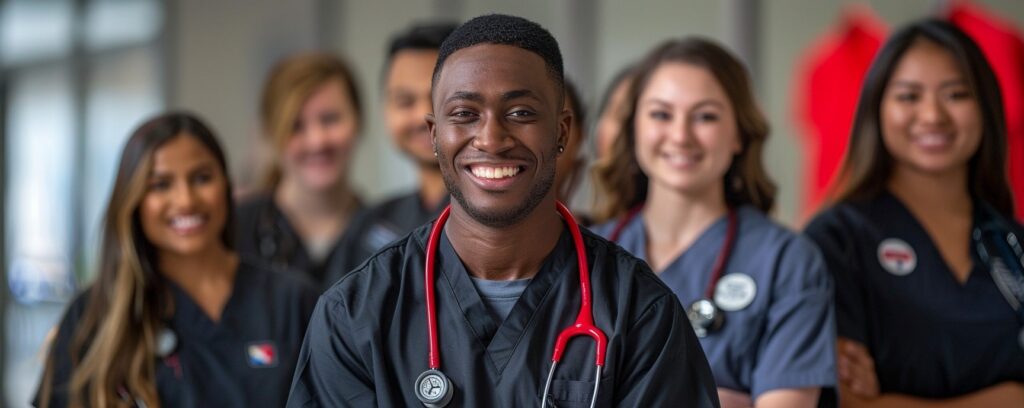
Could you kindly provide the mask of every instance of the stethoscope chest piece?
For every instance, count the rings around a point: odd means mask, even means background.
[[[171,355],[177,347],[178,340],[174,331],[167,327],[163,327],[158,331],[156,342],[156,355],[162,358]]]
[[[440,371],[435,369],[429,369],[418,376],[415,384],[416,394],[419,400],[428,408],[443,408],[449,404],[453,396],[453,389],[451,381]]]
[[[714,302],[708,299],[699,299],[691,304],[687,309],[687,316],[698,338],[704,338],[710,333],[718,330],[724,325],[724,313],[716,306]]]

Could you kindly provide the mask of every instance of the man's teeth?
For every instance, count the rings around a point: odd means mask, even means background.
[[[498,179],[515,176],[519,172],[519,168],[517,166],[507,167],[494,167],[474,166],[471,170],[474,175],[478,177],[490,179]]]
[[[204,220],[203,216],[195,215],[190,216],[179,216],[171,218],[171,224],[172,228],[179,229],[188,229],[197,227],[203,224]]]

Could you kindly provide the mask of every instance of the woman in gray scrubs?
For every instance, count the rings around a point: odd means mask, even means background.
[[[715,43],[702,39],[671,40],[654,49],[640,65],[628,97],[631,112],[607,159],[597,164],[596,179],[608,198],[597,213],[606,221],[596,231],[648,262],[677,296],[687,310],[711,366],[723,406],[811,407],[835,385],[834,328],[831,283],[820,254],[813,244],[770,220],[766,214],[772,208],[776,189],[764,171],[761,154],[769,129],[754,101],[747,73],[739,61]]]

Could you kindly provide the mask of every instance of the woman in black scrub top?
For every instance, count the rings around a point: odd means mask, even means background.
[[[299,349],[316,297],[315,288],[300,275],[272,272],[240,258],[232,248],[232,202],[224,155],[211,131],[194,116],[172,112],[149,120],[136,130],[125,146],[104,221],[98,278],[69,308],[51,345],[42,380],[34,404],[41,407],[110,407],[283,406]]]
[[[925,19],[896,31],[880,50],[864,81],[834,204],[820,213],[807,227],[806,234],[819,244],[836,282],[839,370],[842,405],[882,407],[1024,406],[1024,339],[1020,339],[1022,321],[993,278],[1000,273],[1020,273],[1018,258],[1001,256],[1021,249],[1005,237],[1021,235],[1021,226],[1013,221],[1013,204],[1006,173],[1006,128],[998,83],[982,52],[965,34],[946,22]]]
[[[647,262],[687,309],[711,368],[723,407],[815,407],[821,399],[831,403],[835,384],[835,343],[831,280],[819,251],[809,240],[773,222],[767,215],[773,207],[776,189],[763,166],[762,152],[768,137],[768,123],[756,105],[748,74],[741,62],[722,47],[701,37],[667,41],[652,50],[634,71],[636,77],[625,101],[630,111],[607,159],[599,163],[595,172],[597,184],[607,198],[598,214],[607,221],[593,230]]]
[[[316,53],[297,55],[284,59],[271,71],[263,90],[260,112],[264,133],[273,152],[272,163],[264,181],[265,192],[246,199],[238,208],[238,249],[240,253],[262,258],[272,267],[304,273],[320,284],[328,285],[326,271],[334,265],[341,265],[347,253],[341,239],[355,213],[361,206],[361,201],[348,185],[348,169],[361,127],[361,103],[353,74],[344,61],[334,55]]]

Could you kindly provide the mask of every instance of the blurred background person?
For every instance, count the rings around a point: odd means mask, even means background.
[[[401,237],[437,216],[448,203],[448,193],[440,172],[425,118],[432,110],[430,98],[432,75],[441,43],[458,26],[453,23],[427,23],[414,25],[392,37],[384,64],[382,85],[385,122],[393,144],[415,163],[419,185],[417,190],[390,198],[379,204],[360,212],[354,219],[350,231],[345,235],[346,256],[338,266],[330,271],[331,282],[353,269],[385,245]]]
[[[106,210],[97,280],[76,298],[68,310],[52,343],[35,405],[42,407],[162,406],[166,407],[283,405],[308,319],[316,299],[316,291],[304,277],[270,271],[241,257],[233,250],[233,204],[224,153],[209,127],[188,114],[171,113],[148,120],[133,133],[123,151],[114,187]]]
[[[638,66],[625,103],[631,108],[607,158],[594,169],[598,187],[607,199],[596,214],[606,222],[594,230],[647,262],[683,304],[710,363],[723,407],[816,407],[822,390],[835,387],[835,340],[831,282],[819,250],[808,240],[772,221],[768,215],[774,205],[776,188],[765,170],[761,155],[770,129],[755,101],[748,73],[740,61],[714,42],[694,37],[668,41],[655,48]]]
[[[326,284],[326,272],[331,264],[344,262],[346,248],[341,239],[362,201],[350,187],[348,180],[352,152],[358,140],[362,122],[362,111],[357,84],[347,64],[338,57],[324,53],[294,55],[281,61],[272,70],[264,85],[260,109],[263,130],[274,153],[264,185],[265,192],[248,198],[241,202],[238,209],[238,252],[259,257],[275,268],[303,273],[319,284]]]
[[[597,119],[594,128],[595,149],[596,160],[602,160],[610,155],[615,138],[620,133],[631,108],[628,104],[628,92],[634,77],[635,66],[630,65],[617,72],[605,90],[599,106]]]
[[[1023,294],[1019,244],[1015,256],[1004,240],[1024,236],[1020,225],[1013,221],[1013,199],[1006,174],[1007,140],[1001,95],[994,75],[979,47],[955,26],[936,20],[920,20],[903,27],[887,40],[868,71],[862,89],[834,204],[817,215],[805,231],[820,247],[836,282],[839,370],[842,404],[851,407],[931,407],[1024,406],[1024,318],[1000,292],[999,272],[1016,276],[1017,295]]]
[[[585,108],[582,103],[579,92],[575,84],[569,80],[565,80],[565,109],[570,111],[573,117],[567,141],[564,147],[564,152],[558,157],[556,167],[556,177],[554,186],[557,199],[568,206],[571,202],[574,194],[581,181],[586,162],[581,150],[585,145],[585,127],[586,119]],[[577,219],[582,214],[577,213]]]

